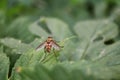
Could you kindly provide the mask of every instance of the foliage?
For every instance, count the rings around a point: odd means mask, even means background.
[[[113,80],[111,79],[119,80],[120,78],[119,73],[120,75],[120,47],[119,49],[120,43],[120,14],[119,16],[120,8],[120,1],[118,0],[79,0],[52,0],[54,1],[46,0],[14,0],[8,1],[8,6],[6,0],[1,0],[0,5],[0,80]],[[61,46],[63,46],[60,51],[51,51],[51,53],[47,53],[46,58],[44,55],[46,54],[42,48],[38,53],[35,49],[41,43],[45,41],[48,36],[53,36],[55,41]],[[54,52],[56,55],[55,57]]]

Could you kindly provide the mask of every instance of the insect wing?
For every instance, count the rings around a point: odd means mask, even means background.
[[[36,51],[38,51],[45,47],[46,43],[47,42],[44,42],[40,44],[36,49]]]
[[[52,47],[56,50],[60,50],[61,47],[56,43],[57,42],[52,41]]]

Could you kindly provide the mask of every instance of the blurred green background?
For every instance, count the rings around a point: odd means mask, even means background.
[[[120,36],[120,0],[0,0],[0,80],[58,80],[119,80],[120,78],[120,40],[119,42]],[[57,41],[59,45],[64,46],[64,48],[59,52],[57,52],[58,56],[58,62],[55,58],[52,54],[46,57],[48,58],[43,62],[38,63],[41,58],[44,53],[43,51],[37,52],[35,50],[36,47],[48,37],[48,36],[52,36]]]
[[[93,19],[101,19],[108,18],[112,17],[115,22],[119,25],[119,11],[120,1],[118,0],[81,0],[12,0],[4,1],[6,0],[1,0],[0,5],[1,26],[0,29],[1,30],[0,37],[13,37],[19,39],[20,39],[25,42],[31,42],[36,36],[31,34],[29,30],[28,32],[27,29],[28,25],[42,17],[52,17],[57,18],[62,20],[69,25],[69,27],[74,34],[73,26],[77,23],[75,22]],[[18,27],[17,24],[20,24],[21,27]],[[50,32],[49,30],[45,28],[48,32]],[[24,35],[20,34],[24,32]],[[43,25],[42,27],[44,27]]]

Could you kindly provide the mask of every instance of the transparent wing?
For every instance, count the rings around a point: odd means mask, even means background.
[[[40,44],[36,49],[36,51],[38,51],[42,49],[43,49],[46,44],[46,42],[44,42]]]
[[[54,41],[52,41],[52,47],[56,50],[60,50],[62,48]]]

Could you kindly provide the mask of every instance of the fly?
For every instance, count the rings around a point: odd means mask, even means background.
[[[56,50],[60,50],[61,48],[62,47],[58,45],[53,39],[53,37],[48,37],[47,40],[40,44],[36,49],[37,51],[43,48],[44,48],[44,52],[46,53],[46,52],[50,53],[51,51],[51,49]]]

